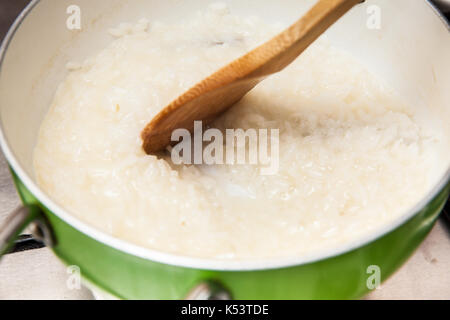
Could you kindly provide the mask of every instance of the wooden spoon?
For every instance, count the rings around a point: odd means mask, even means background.
[[[162,110],[147,126],[142,132],[143,148],[148,155],[164,149],[171,144],[171,137],[174,130],[184,128],[192,132],[194,128],[194,121],[202,121],[205,127],[243,98],[247,93],[268,76],[282,70],[290,64],[326,30],[355,5],[365,1],[359,0],[319,0],[315,6],[307,12],[305,16],[279,35],[245,55],[229,64],[202,81],[183,94]]]

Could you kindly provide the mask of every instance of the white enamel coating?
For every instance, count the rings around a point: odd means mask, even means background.
[[[336,250],[321,252],[307,257],[278,260],[223,261],[191,258],[163,253],[136,246],[108,235],[91,227],[68,213],[42,191],[34,182],[32,168],[32,153],[38,129],[57,85],[66,76],[65,65],[70,60],[79,61],[105,46],[109,40],[106,29],[124,21],[136,21],[142,17],[174,21],[186,13],[205,7],[211,1],[203,0],[95,0],[35,0],[27,8],[13,26],[0,50],[0,111],[1,125],[0,140],[2,148],[10,164],[29,190],[60,218],[87,235],[114,248],[142,258],[167,264],[201,269],[222,270],[259,270],[299,265],[329,258],[358,248],[397,228],[413,217],[422,208],[448,183],[450,176],[450,154],[444,150],[444,155],[448,154],[449,169],[442,173],[442,178],[428,195],[419,201],[416,206],[384,229]],[[450,34],[448,24],[426,0],[368,0],[348,14],[327,33],[334,44],[350,51],[374,73],[382,77],[403,96],[418,105],[428,105],[440,114],[450,150],[450,67]],[[253,0],[228,0],[232,10],[243,15],[257,14],[270,21],[284,21],[287,25],[294,21],[313,4],[315,0],[273,0],[269,1]],[[82,10],[82,31],[71,31],[66,28],[67,6],[77,4]],[[382,30],[370,30],[366,24],[373,5],[381,9]]]

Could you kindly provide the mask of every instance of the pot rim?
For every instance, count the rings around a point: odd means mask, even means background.
[[[224,271],[254,271],[287,268],[316,262],[332,258],[358,249],[388,234],[407,222],[420,212],[434,198],[445,188],[450,181],[450,166],[441,179],[425,197],[412,208],[391,223],[368,235],[357,239],[343,246],[326,250],[300,257],[252,259],[243,259],[238,261],[214,259],[198,258],[162,252],[139,246],[127,241],[112,236],[84,222],[64,209],[54,201],[42,190],[38,186],[22,167],[13,152],[5,135],[3,127],[0,122],[0,145],[9,164],[20,179],[33,195],[47,208],[66,223],[95,240],[105,245],[125,253],[147,260],[163,264],[194,269]],[[32,0],[18,17],[10,29],[0,47],[0,74],[7,50],[16,32],[24,20],[41,0]],[[425,0],[434,12],[443,22],[450,32],[450,24],[439,10],[429,0]]]

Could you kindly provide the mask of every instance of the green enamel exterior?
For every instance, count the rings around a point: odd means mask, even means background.
[[[359,299],[369,292],[366,282],[370,276],[367,272],[368,266],[375,265],[380,267],[383,281],[396,271],[412,254],[430,231],[448,199],[450,191],[450,184],[443,188],[438,195],[410,220],[394,231],[373,242],[346,254],[309,264],[280,269],[241,272],[237,271],[229,272],[201,270],[166,265],[137,257],[115,249],[97,241],[82,233],[63,221],[43,206],[26,188],[14,174],[15,182],[24,204],[39,206],[50,223],[56,240],[56,245],[53,249],[55,254],[66,264],[79,266],[84,278],[96,286],[116,297],[124,299],[182,299],[196,285],[205,280],[218,281],[231,292],[233,298],[241,300],[255,299]]]

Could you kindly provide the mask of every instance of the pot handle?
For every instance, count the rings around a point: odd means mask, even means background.
[[[42,239],[47,245],[52,246],[53,242],[53,238],[49,230],[48,225],[43,217],[39,208],[35,206],[22,206],[10,214],[7,218],[4,224],[0,226],[0,258],[8,252],[14,244],[15,241],[23,230],[32,223],[36,223],[35,233],[37,238]]]
[[[220,284],[214,281],[205,281],[196,286],[194,289],[193,288],[184,300],[232,300],[231,294]]]

